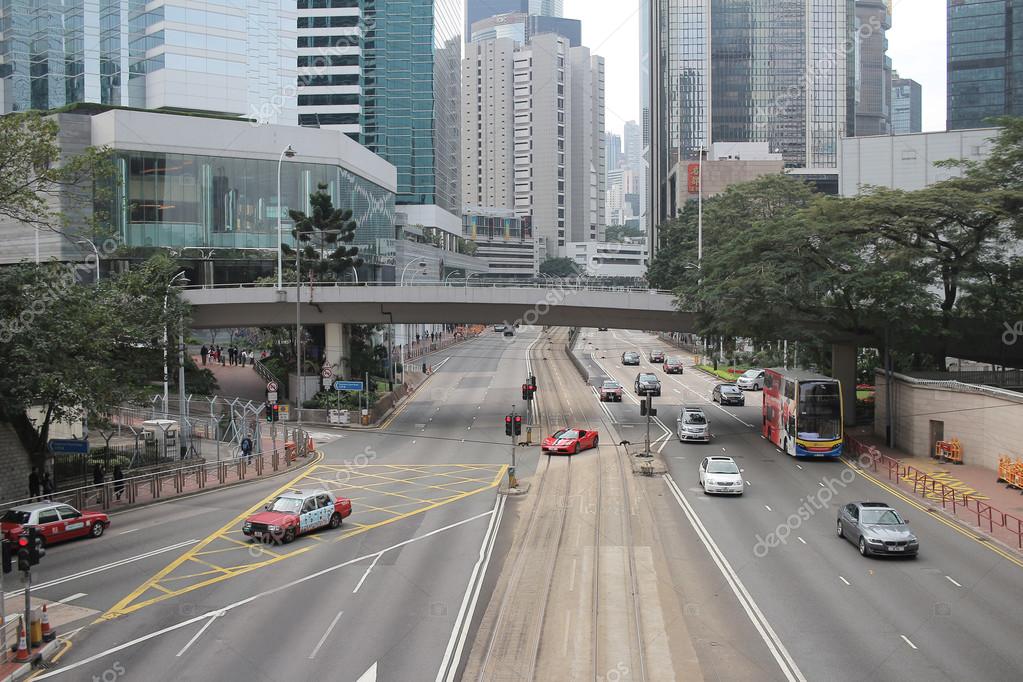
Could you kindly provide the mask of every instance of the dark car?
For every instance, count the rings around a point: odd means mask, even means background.
[[[661,384],[654,374],[646,373],[639,373],[635,381],[635,391],[637,395],[646,395],[661,396]]]
[[[669,356],[664,360],[663,367],[663,371],[667,374],[682,374],[684,370],[683,359],[679,356]]]
[[[598,331],[608,331],[608,328],[606,327],[602,327],[598,328]]]
[[[622,364],[626,366],[633,365],[637,366],[640,365],[640,356],[638,352],[632,351],[627,351],[622,354]]]
[[[663,363],[665,360],[665,356],[663,352],[658,350],[650,351],[649,358],[650,363]]]
[[[857,546],[861,555],[891,555],[916,557],[919,551],[919,541],[906,522],[897,511],[885,503],[871,502],[853,502],[843,506],[838,512],[837,527],[837,536],[847,539]]]
[[[724,383],[715,385],[712,392],[712,401],[717,402],[722,405],[732,405],[743,406],[745,402],[745,397],[743,392],[736,386],[730,383]]]
[[[503,331],[503,336],[508,337],[513,337],[514,335],[514,328],[512,327],[505,327]]]

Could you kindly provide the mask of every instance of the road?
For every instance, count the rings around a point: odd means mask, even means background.
[[[469,588],[484,589],[481,556],[496,540],[502,504],[495,491],[509,458],[502,421],[524,378],[529,333],[509,339],[490,334],[435,357],[437,372],[383,431],[340,431],[322,439],[323,461],[296,477],[286,477],[117,515],[107,537],[52,548],[38,571],[37,581],[65,580],[35,593],[52,601],[75,595],[73,603],[94,613],[50,672],[36,677],[79,680],[123,670],[128,678],[152,680],[427,679],[447,671],[471,627],[466,600]],[[238,531],[241,519],[277,489],[325,486],[353,499],[354,513],[338,531],[321,531],[279,548],[250,545]],[[116,564],[90,575],[75,576],[87,568]],[[534,467],[537,458],[524,454],[519,466]]]
[[[654,371],[663,382],[658,417],[670,430],[682,404],[701,403],[710,418],[715,437],[711,445],[683,444],[671,436],[662,441],[671,481],[678,487],[678,509],[689,512],[706,531],[710,546],[720,551],[796,665],[789,673],[796,680],[1018,680],[1023,661],[1017,633],[1023,631],[1023,561],[1005,557],[967,531],[955,528],[915,499],[871,481],[841,462],[800,461],[780,453],[759,435],[762,393],[748,393],[745,407],[721,407],[708,401],[715,379],[689,367],[683,375],[666,375],[647,361],[650,348],[660,348],[671,354],[680,354],[650,335],[634,332],[584,332],[578,349],[631,391],[637,370]],[[852,500],[884,501],[903,511],[922,542],[918,560],[861,558],[853,545],[835,535],[837,507]],[[701,459],[710,454],[725,454],[736,459],[749,486],[740,498],[712,498],[702,494],[696,472]],[[640,440],[643,427],[633,399],[608,405],[611,414]],[[642,367],[621,367],[620,354],[626,350],[642,351]],[[771,548],[766,542],[771,534],[786,540]]]

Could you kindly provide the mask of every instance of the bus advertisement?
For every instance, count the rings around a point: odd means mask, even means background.
[[[765,370],[763,397],[763,418],[762,435],[784,452],[794,457],[835,458],[842,455],[844,414],[840,384],[838,380],[803,370],[774,368]]]

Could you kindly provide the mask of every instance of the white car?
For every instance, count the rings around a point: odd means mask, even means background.
[[[700,464],[699,473],[700,484],[705,494],[716,493],[741,495],[744,491],[744,483],[741,472],[732,458],[724,456],[712,456],[704,459]]]
[[[765,380],[764,381],[765,373],[763,369],[749,369],[737,378],[736,385],[743,390],[759,390],[764,386]]]
[[[709,420],[701,408],[697,407],[682,407],[677,422],[676,434],[680,442],[708,442],[712,439],[709,425]]]

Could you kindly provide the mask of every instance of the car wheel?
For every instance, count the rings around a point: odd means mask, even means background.
[[[331,516],[329,524],[331,529],[335,529],[339,527],[342,523],[342,519],[340,515],[336,512]]]
[[[570,454],[574,455],[578,453],[579,449],[579,446],[577,441],[573,446],[573,448]]]
[[[283,543],[290,543],[294,540],[296,536],[294,526],[287,528],[283,536]]]
[[[761,390],[760,389],[760,385],[758,384],[754,384],[753,389],[755,391]]]
[[[866,543],[865,538],[861,537],[858,545],[859,551],[862,556],[868,556],[869,552]]]
[[[840,538],[844,538],[844,530],[842,524],[842,523],[839,519],[837,522],[837,536]]]
[[[599,436],[594,438],[592,447],[595,448],[597,448],[599,444]]]
[[[92,537],[97,538],[102,536],[105,530],[103,522],[95,522],[92,527],[91,534]]]

